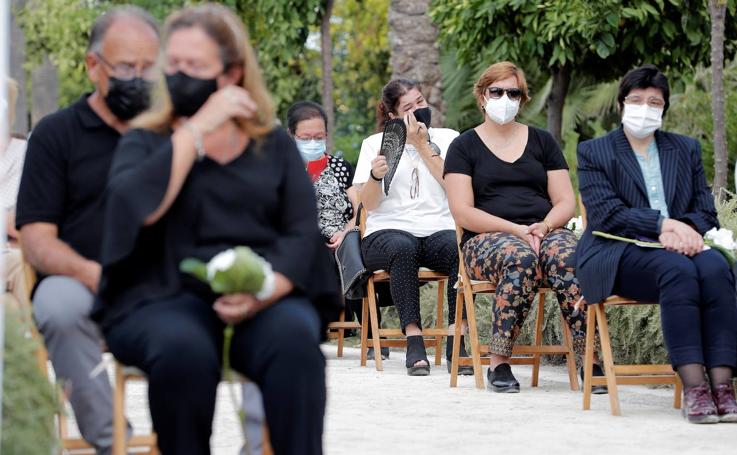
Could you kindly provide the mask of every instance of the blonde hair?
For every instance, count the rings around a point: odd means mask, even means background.
[[[273,129],[275,122],[274,107],[260,71],[254,50],[250,43],[246,29],[239,18],[227,7],[212,2],[185,8],[173,13],[167,18],[164,28],[164,44],[168,41],[174,31],[184,28],[199,27],[219,45],[221,58],[226,71],[235,65],[242,66],[243,76],[239,85],[247,90],[257,106],[257,116],[250,119],[237,119],[238,126],[252,138],[259,139]],[[154,94],[154,102],[152,107],[131,122],[134,127],[140,127],[162,132],[170,128],[174,119],[174,113],[163,75]]]
[[[9,128],[8,131],[11,129],[15,119],[15,115],[16,105],[19,93],[19,85],[15,80],[11,78],[7,78],[7,115]]]
[[[477,104],[482,112],[484,111],[484,98],[486,89],[495,82],[506,79],[513,76],[517,79],[518,84],[518,88],[523,92],[520,101],[520,108],[524,106],[530,99],[526,79],[523,71],[511,62],[507,61],[503,61],[491,65],[485,69],[474,86],[473,92],[477,100]]]

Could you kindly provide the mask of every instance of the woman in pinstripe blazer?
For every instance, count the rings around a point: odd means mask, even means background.
[[[578,148],[580,192],[588,213],[588,226],[577,247],[577,273],[587,302],[599,302],[613,293],[640,300],[659,302],[665,343],[673,366],[684,383],[684,412],[689,421],[696,423],[737,422],[737,407],[731,382],[732,370],[737,367],[737,308],[734,278],[726,260],[715,250],[703,251],[703,233],[719,225],[712,195],[705,179],[699,142],[691,138],[657,130],[668,107],[669,88],[666,77],[655,66],[647,65],[629,72],[620,83],[618,102],[623,114],[622,127],[602,137],[581,143]],[[592,231],[602,231],[624,237],[659,240],[665,249],[649,249],[626,243],[593,236]]]

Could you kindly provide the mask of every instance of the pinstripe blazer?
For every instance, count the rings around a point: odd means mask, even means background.
[[[619,128],[602,137],[582,142],[577,149],[579,188],[587,214],[587,228],[577,246],[577,274],[584,296],[588,302],[599,302],[611,295],[620,259],[626,243],[593,236],[592,231],[596,230],[630,238],[645,237],[657,239],[658,235],[657,228],[660,212],[650,208],[643,176],[635,155],[623,131]],[[688,223],[701,234],[718,225],[713,196],[707,184],[702,163],[700,143],[695,139],[672,133],[656,131],[655,138],[658,147],[665,195],[670,217]]]

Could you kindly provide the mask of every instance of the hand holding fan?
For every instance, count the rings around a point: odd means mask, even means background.
[[[387,160],[388,171],[383,180],[384,192],[388,195],[389,188],[394,175],[396,171],[403,152],[406,140],[406,125],[402,119],[393,119],[386,122],[383,130],[382,141],[379,154],[385,156]]]

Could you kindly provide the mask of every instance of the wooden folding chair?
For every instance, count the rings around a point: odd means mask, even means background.
[[[619,402],[617,385],[674,384],[674,408],[681,408],[682,385],[678,376],[669,364],[614,365],[614,362],[605,308],[607,306],[658,305],[652,302],[642,302],[614,295],[601,302],[588,304],[587,315],[587,327],[586,346],[584,363],[583,410],[589,410],[591,404],[592,386],[597,385],[607,385],[612,415],[620,416],[621,412]],[[592,367],[595,348],[595,340],[594,335],[598,329],[604,366],[604,377],[593,377]],[[579,204],[584,230],[586,226],[586,210],[579,195]]]
[[[345,321],[345,311],[341,311],[339,320],[328,324],[328,339],[338,339],[337,353],[337,357],[342,358],[343,356],[343,352],[345,333],[346,330],[355,329],[361,329],[361,324],[355,321]]]
[[[367,279],[367,294],[362,303],[361,334],[361,366],[366,366],[368,348],[374,348],[375,353],[374,358],[376,370],[383,371],[382,359],[380,353],[381,347],[407,347],[406,338],[400,329],[379,328],[378,319],[378,310],[376,302],[375,282],[390,282],[390,273],[380,270],[375,272]],[[442,359],[442,338],[448,335],[443,322],[443,303],[448,276],[422,267],[418,270],[418,278],[421,283],[438,282],[437,314],[435,328],[422,328],[425,347],[435,347],[435,365],[441,365]],[[365,223],[366,215],[365,210],[361,205],[359,214],[360,222],[359,226],[362,238],[365,231]],[[371,327],[372,339],[368,338],[369,323]],[[382,341],[381,337],[391,337]]]
[[[459,255],[459,273],[456,309],[456,322],[461,320],[463,307],[465,307],[469,333],[471,353],[471,357],[460,357],[461,324],[456,324],[453,343],[450,387],[457,387],[457,381],[459,365],[472,365],[474,369],[475,384],[478,389],[484,389],[483,373],[481,366],[490,364],[490,357],[482,357],[481,352],[489,353],[489,346],[480,344],[475,313],[474,300],[474,294],[494,294],[496,289],[492,282],[471,280],[468,276],[463,259],[463,254],[460,246],[463,230],[460,226],[456,226],[456,232]],[[538,304],[535,322],[534,339],[532,345],[514,345],[510,364],[521,365],[533,365],[533,370],[531,382],[531,387],[537,387],[539,375],[541,356],[546,355],[565,355],[571,390],[579,390],[571,332],[567,322],[561,313],[561,325],[563,333],[564,344],[558,345],[542,345],[543,332],[545,296],[549,289],[541,288],[538,293]]]
[[[126,439],[127,433],[127,428],[125,414],[125,390],[127,381],[146,381],[147,379],[144,373],[140,370],[134,367],[126,366],[116,361],[115,364],[115,384],[113,404],[113,440],[112,455],[128,455],[128,447],[144,447],[148,448],[148,452],[141,452],[151,455],[158,455],[157,441],[156,434],[153,432],[147,435],[137,435],[128,440]],[[267,427],[264,425],[264,434],[262,450],[262,455],[274,455],[269,440]],[[236,374],[237,381],[243,381],[244,379]]]

